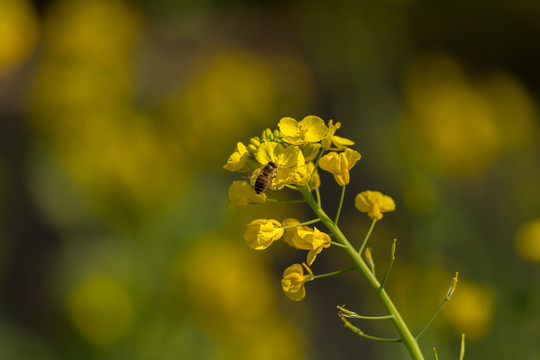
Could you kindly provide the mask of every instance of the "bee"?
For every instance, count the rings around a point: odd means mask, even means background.
[[[258,171],[258,175],[255,182],[254,187],[256,193],[259,194],[263,192],[268,186],[272,186],[272,180],[275,176],[277,168],[277,164],[271,161],[263,167]]]

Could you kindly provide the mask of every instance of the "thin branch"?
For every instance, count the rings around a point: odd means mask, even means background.
[[[360,248],[358,252],[358,254],[360,254],[361,255],[368,240],[374,227],[376,222],[377,222],[377,218],[373,219],[372,223],[364,240],[361,247]]]
[[[339,315],[343,317],[349,318],[353,318],[371,320],[379,320],[390,319],[394,318],[394,316],[390,314],[391,315],[375,316],[365,316],[359,315],[356,313],[346,309],[345,308],[344,306],[337,306],[337,307],[340,311]]]
[[[355,269],[357,268],[353,266],[345,269],[329,273],[319,275],[315,275],[311,278],[314,280],[316,279],[328,277],[336,275],[350,271]]]
[[[282,226],[281,229],[287,229],[296,227],[303,226],[315,223],[322,221],[321,220],[317,218],[318,219],[315,219],[308,221],[297,224],[285,226]]]
[[[381,289],[383,289],[391,269],[394,261],[395,261],[395,254],[397,238],[396,240],[395,238],[392,245],[390,262],[384,277],[381,283],[380,288]]]
[[[456,271],[456,274],[454,278],[453,277],[453,282],[446,294],[445,298],[435,313],[432,317],[424,327],[418,334],[415,338],[417,341],[428,327],[429,327],[432,322],[440,312],[453,293],[456,287],[458,279],[458,274]]]
[[[385,338],[377,337],[365,334],[362,330],[356,327],[349,322],[345,317],[342,316],[340,317],[343,322],[345,326],[358,335],[365,338],[372,340],[384,342],[401,342],[402,340],[398,338]]]
[[[337,211],[336,216],[334,220],[334,224],[337,226],[343,203],[345,192],[346,185],[345,187],[345,184],[342,188],[341,195]]]
[[[272,202],[276,203],[289,204],[304,203],[306,202],[305,199],[291,200],[284,200],[268,198],[267,197],[266,202]]]

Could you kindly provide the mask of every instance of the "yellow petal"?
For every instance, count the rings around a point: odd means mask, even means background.
[[[294,301],[298,301],[302,300],[305,296],[305,290],[304,283],[308,280],[303,274],[303,267],[299,264],[295,264],[288,267],[284,272],[282,280],[281,279],[282,288],[288,298]]]
[[[316,116],[307,116],[297,124],[301,129],[304,128],[305,130],[304,140],[308,142],[318,142],[325,138],[328,132],[328,128],[322,119]]]
[[[229,158],[227,162],[223,167],[225,169],[231,171],[238,171],[243,172],[247,166],[247,162],[249,159],[249,154],[246,147],[242,142],[238,142],[235,150]]]
[[[263,250],[269,247],[274,241],[279,239],[283,235],[284,231],[281,227],[281,225],[278,221],[271,219],[257,219],[248,224],[244,233],[244,238],[250,247],[256,250]]]
[[[319,166],[324,170],[325,170],[333,174],[337,174],[341,173],[339,157],[338,153],[334,152],[330,152],[322,157],[319,162]]]
[[[355,201],[355,206],[359,211],[367,213],[370,218],[379,220],[383,217],[383,213],[395,210],[395,204],[394,200],[390,197],[383,194],[377,191],[364,191],[356,196]]]
[[[342,149],[346,147],[347,146],[351,146],[355,144],[352,140],[338,136],[333,136],[332,139],[333,144],[338,148]]]
[[[292,241],[293,236],[295,235],[297,230],[302,227],[295,227],[291,228],[285,229],[285,233],[283,237],[284,242],[293,247],[295,247],[294,243]],[[293,218],[287,218],[282,221],[282,226],[285,227],[300,224],[300,220]]]
[[[265,141],[259,147],[255,155],[256,160],[262,165],[264,165],[268,164],[268,162],[272,161],[276,161],[274,154],[278,145],[281,147],[278,143]]]
[[[290,117],[283,117],[278,124],[278,126],[282,134],[287,137],[292,137],[297,138],[300,134],[300,129],[296,120]]]
[[[316,256],[324,249],[322,248],[323,247],[312,250],[311,249],[308,253],[306,261],[307,261],[307,265],[311,266],[316,258]]]
[[[361,154],[356,151],[350,149],[346,149],[342,154],[347,158],[347,169],[350,170],[357,162],[357,161],[361,159]]]
[[[230,202],[229,206],[233,208],[240,208],[249,205],[261,204],[265,203],[266,199],[265,193],[257,194],[251,185],[246,181],[234,181],[229,188],[228,193]]]

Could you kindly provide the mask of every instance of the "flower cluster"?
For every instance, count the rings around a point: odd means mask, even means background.
[[[280,200],[268,198],[265,189],[280,190],[285,187],[300,191],[306,203],[310,197],[313,201],[312,191],[315,190],[319,199],[317,204],[320,208],[320,196],[319,192],[320,180],[317,170],[319,168],[333,174],[336,183],[344,189],[350,181],[350,171],[361,157],[360,153],[350,148],[355,142],[334,134],[342,125],[331,120],[327,124],[318,116],[307,116],[301,122],[289,117],[282,118],[275,130],[266,129],[260,136],[251,138],[248,144],[238,142],[235,149],[224,166],[226,170],[248,174],[250,180],[238,180],[233,182],[229,189],[230,206],[239,208],[249,205],[263,204],[268,201],[280,202]],[[321,252],[332,244],[331,236],[317,227],[307,226],[320,221],[330,230],[319,215],[318,219],[305,222],[292,218],[284,219],[281,223],[274,219],[255,219],[248,224],[244,233],[244,240],[253,249],[262,251],[281,238],[288,244],[294,248],[307,251],[305,268],[309,274],[304,276],[302,264],[294,264],[285,270],[282,281],[282,287],[288,298],[298,301],[305,297],[304,283],[315,278],[309,268]],[[358,210],[366,213],[375,221],[382,219],[382,213],[394,210],[395,205],[391,198],[380,193],[371,191],[366,191],[357,195],[355,204]]]
[[[320,181],[316,170],[317,166],[334,174],[337,182],[342,186],[349,182],[349,171],[361,157],[359,153],[346,147],[353,145],[353,141],[335,135],[336,130],[340,128],[340,123],[333,124],[332,120],[326,125],[322,119],[316,116],[306,116],[301,122],[287,116],[278,123],[278,129],[272,130],[266,129],[261,136],[251,138],[248,145],[238,141],[236,148],[223,168],[235,172],[250,174],[250,181],[235,181],[229,189],[229,198],[232,207],[242,207],[247,205],[264,203],[266,199],[264,192],[257,194],[250,189],[266,165],[270,162],[276,164],[277,168],[271,179],[271,188],[280,190],[287,186],[308,185],[313,189],[319,186]],[[331,151],[323,156],[326,151]]]

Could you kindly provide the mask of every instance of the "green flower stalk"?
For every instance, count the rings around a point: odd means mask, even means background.
[[[345,327],[362,337],[376,341],[403,343],[412,358],[416,360],[424,359],[418,343],[419,338],[452,295],[457,283],[457,274],[443,302],[427,325],[415,336],[404,321],[384,287],[395,259],[396,240],[392,243],[390,263],[380,283],[375,273],[375,262],[370,248],[365,248],[377,222],[382,220],[383,214],[395,210],[395,203],[392,198],[377,191],[364,191],[356,195],[354,202],[357,209],[372,219],[371,225],[361,244],[352,244],[337,226],[345,198],[345,186],[351,182],[350,171],[361,158],[361,154],[350,148],[355,142],[334,134],[342,125],[330,120],[327,126],[318,116],[307,116],[301,122],[289,117],[282,118],[275,130],[266,129],[261,136],[252,138],[247,146],[239,142],[224,166],[226,170],[243,173],[249,177],[250,181],[235,181],[228,190],[232,208],[268,203],[306,203],[316,215],[315,219],[303,222],[292,217],[281,221],[270,219],[255,219],[247,225],[244,235],[245,242],[254,250],[265,250],[275,242],[281,239],[295,249],[307,251],[306,264],[294,264],[285,269],[281,283],[285,296],[294,301],[301,301],[306,295],[306,282],[338,275],[351,270],[357,270],[372,289],[388,314],[380,316],[363,316],[339,306],[338,314]],[[352,262],[354,266],[325,274],[315,275],[310,268],[322,251],[331,246],[341,248]],[[342,187],[338,209],[333,219],[323,210],[320,188],[321,184],[318,169],[330,172],[338,185]],[[347,319],[384,320],[391,322],[399,334],[399,338],[389,339],[366,334]],[[292,200],[280,200],[272,198],[271,193],[284,189],[296,191],[300,196]],[[269,184],[258,194],[253,187],[255,183]],[[274,171],[260,171],[269,164]],[[317,223],[317,227],[307,226]],[[366,256],[367,263],[361,256]]]

